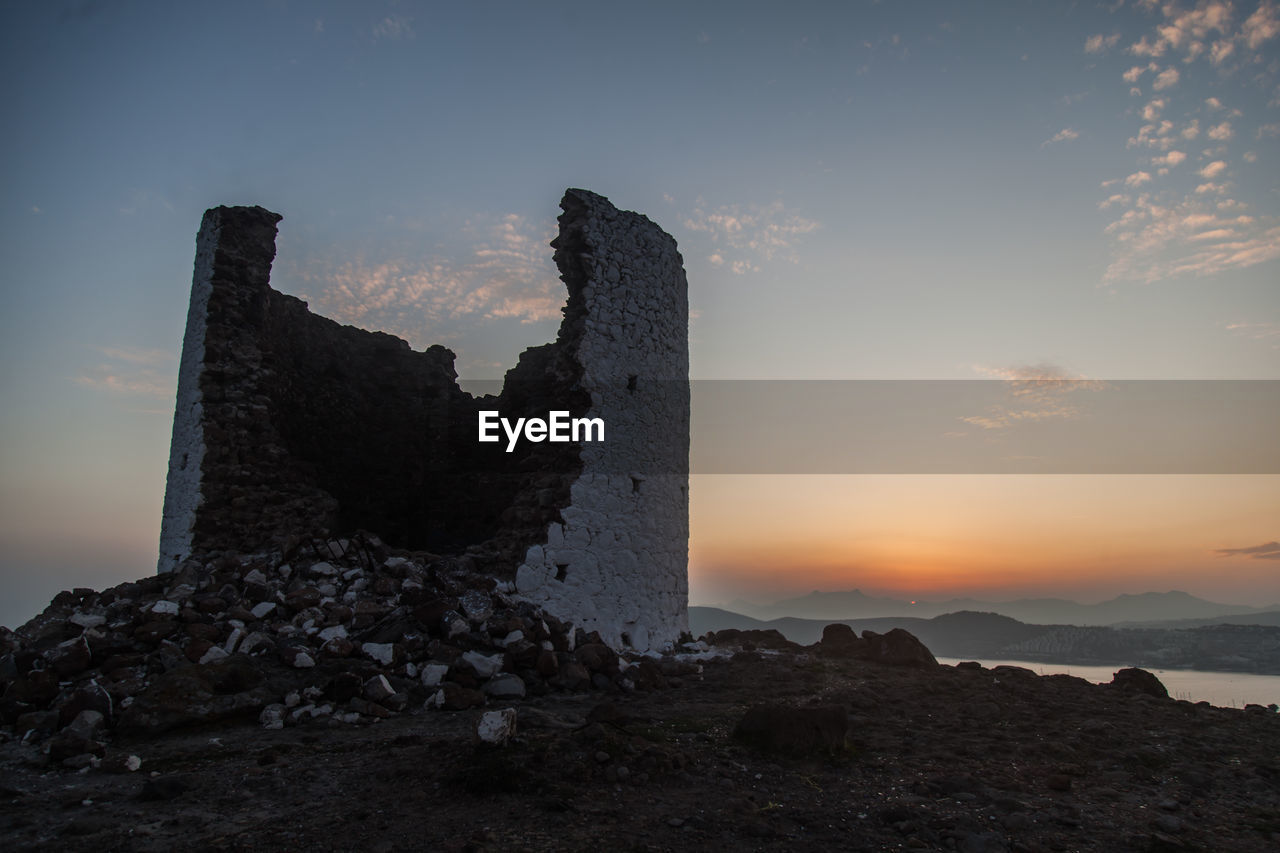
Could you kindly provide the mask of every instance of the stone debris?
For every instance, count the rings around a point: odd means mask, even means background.
[[[629,662],[591,634],[512,597],[512,587],[474,573],[463,562],[415,552],[393,552],[370,535],[358,544],[317,542],[288,554],[221,555],[182,564],[177,571],[98,591],[82,589],[60,593],[43,613],[15,631],[0,628],[0,738],[13,737],[38,746],[47,762],[84,768],[101,758],[115,731],[141,733],[243,718],[272,730],[297,725],[346,725],[432,710],[467,710],[562,690],[616,693],[665,687],[663,670],[646,656]]]

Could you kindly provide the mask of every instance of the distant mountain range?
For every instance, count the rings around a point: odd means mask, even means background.
[[[770,605],[754,605],[738,600],[727,606],[730,611],[766,620],[790,617],[833,621],[890,617],[912,617],[924,619],[961,611],[971,611],[999,614],[1025,623],[1088,626],[1096,626],[1179,620],[1211,620],[1280,611],[1280,603],[1262,607],[1216,603],[1179,591],[1127,594],[1096,604],[1084,604],[1060,598],[1042,598],[997,602],[960,598],[939,602],[911,602],[894,598],[870,596],[856,589],[845,591],[813,592],[804,596],[780,601]]]
[[[1258,625],[1222,624],[1182,627],[1119,627],[1029,624],[995,613],[963,611],[929,617],[886,617],[863,619],[805,619],[793,617],[762,620],[718,608],[693,606],[689,608],[690,629],[694,636],[726,629],[775,629],[794,642],[807,646],[820,640],[824,626],[835,621],[849,625],[856,632],[870,630],[882,633],[899,626],[917,636],[936,656],[985,660],[1006,659],[1082,665],[1143,666],[1153,668],[1180,668],[1280,675],[1280,610],[1257,614]]]

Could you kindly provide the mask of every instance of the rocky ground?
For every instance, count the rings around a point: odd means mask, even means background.
[[[1009,667],[941,666],[905,632],[862,637],[833,627],[816,646],[800,649],[770,634],[721,632],[663,659],[621,660],[579,631],[513,605],[498,584],[476,597],[442,564],[350,548],[300,559],[224,558],[173,577],[62,597],[43,616],[6,637],[0,664],[0,839],[5,849],[132,850],[686,850],[1272,850],[1280,847],[1280,717],[1273,708],[1224,709],[1169,699],[1152,675],[1128,670],[1107,686]],[[515,733],[488,726],[476,737],[481,715],[514,708]]]

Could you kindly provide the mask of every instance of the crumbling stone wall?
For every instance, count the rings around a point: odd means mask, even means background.
[[[525,350],[497,397],[474,398],[457,388],[453,353],[439,345],[417,353],[395,336],[343,326],[309,312],[304,302],[269,288],[278,215],[257,207],[218,207],[207,212],[201,226],[181,365],[161,536],[159,571],[171,571],[187,559],[227,551],[288,553],[300,540],[370,531],[397,547],[460,556],[475,568],[506,582],[513,594],[601,636],[614,647],[648,648],[674,640],[686,626],[688,402],[687,285],[675,241],[645,217],[617,210],[601,195],[570,189],[563,198],[555,258],[570,293],[557,342]],[[605,421],[606,441],[580,444],[519,442],[515,452],[477,441],[477,412],[493,408],[512,420],[560,410]]]

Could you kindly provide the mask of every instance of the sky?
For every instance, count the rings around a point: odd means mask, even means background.
[[[20,625],[61,588],[107,586],[154,572],[181,340],[201,212],[218,204],[259,204],[283,215],[272,284],[336,320],[453,348],[463,379],[498,378],[524,348],[554,340],[565,295],[547,248],[565,187],[585,187],[650,217],[678,240],[689,277],[691,368],[694,379],[1280,380],[1280,6],[1275,2],[710,3],[53,2],[0,5],[0,81],[6,130],[0,137],[0,624]],[[1055,595],[1093,601],[1126,592],[1177,589],[1231,603],[1280,603],[1280,477],[1273,473],[1174,475],[695,475],[691,484],[691,601],[769,600],[814,589],[860,589],[918,597]],[[956,434],[1009,435],[1027,423],[979,416],[956,423]]]

